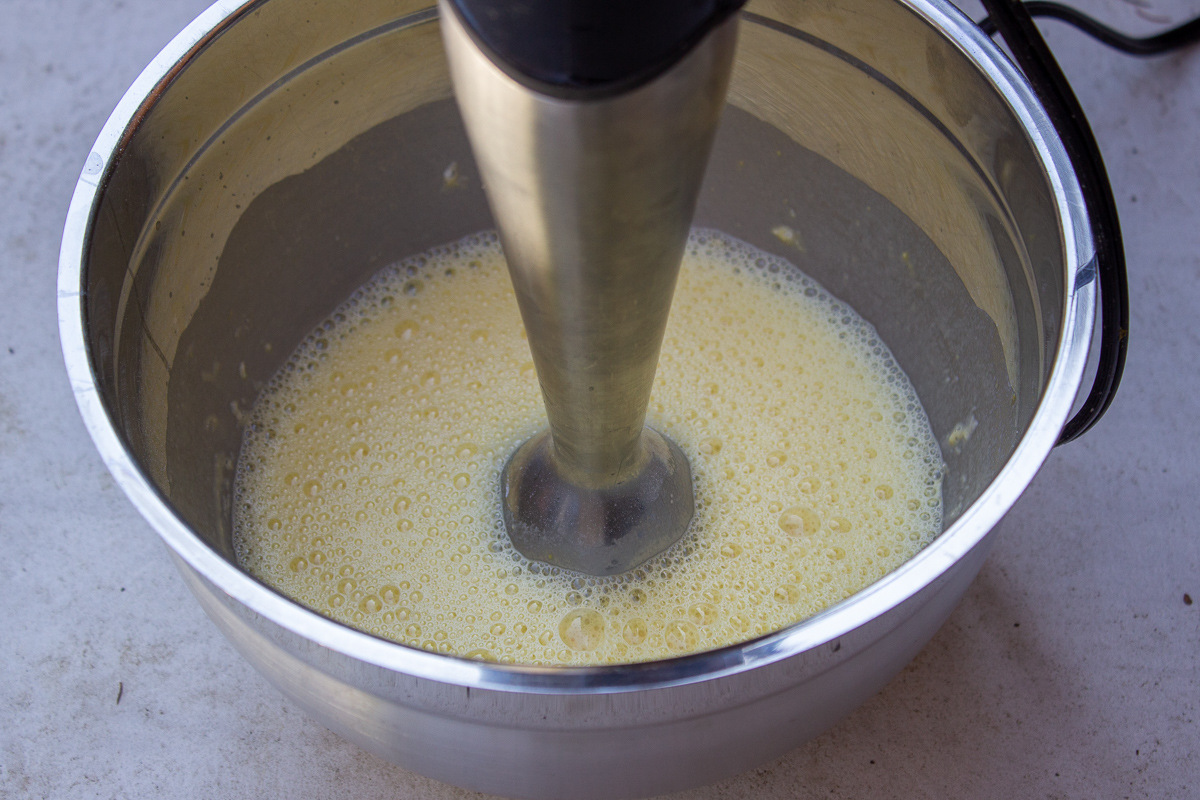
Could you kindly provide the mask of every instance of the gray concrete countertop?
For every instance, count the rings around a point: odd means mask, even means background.
[[[1132,302],[1131,346],[1124,386],[1107,418],[1082,441],[1057,449],[1005,522],[995,549],[959,609],[917,658],[879,694],[826,734],[762,768],[679,798],[852,798],[1179,798],[1200,796],[1200,445],[1200,380],[1197,314],[1200,309],[1200,48],[1146,60],[1117,54],[1053,20],[1041,24],[1088,112],[1108,163],[1124,227]],[[307,719],[235,654],[190,596],[156,536],[111,481],[80,422],[62,367],[54,308],[59,238],[73,186],[98,130],[126,87],[161,47],[205,6],[205,0],[49,0],[22,4],[6,0],[0,3],[0,613],[0,798],[241,798],[441,798],[475,796],[378,761]],[[1197,0],[1079,0],[1076,4],[1126,30],[1142,33],[1200,14]]]

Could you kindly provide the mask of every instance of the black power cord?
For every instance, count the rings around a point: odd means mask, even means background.
[[[1017,0],[981,0],[1038,97],[1059,135],[1080,184],[1096,249],[1094,260],[1099,288],[1101,319],[1100,353],[1093,385],[1081,408],[1065,425],[1057,443],[1062,444],[1073,440],[1094,426],[1110,406],[1119,385],[1125,363],[1129,324],[1128,288],[1124,252],[1117,209],[1099,148],[1081,107],[1066,78],[1034,23],[1026,5]]]
[[[1083,192],[1096,245],[1096,261],[1102,318],[1100,354],[1093,386],[1082,407],[1062,430],[1058,443],[1070,442],[1087,431],[1101,418],[1113,400],[1123,372],[1128,338],[1129,314],[1126,269],[1118,215],[1100,151],[1081,108],[1066,79],[1032,21],[1032,16],[1047,16],[1067,22],[1109,46],[1131,55],[1149,56],[1175,50],[1200,41],[1200,17],[1150,37],[1136,38],[1113,30],[1073,8],[1044,0],[982,0],[990,15],[978,24],[989,36],[999,31],[1054,122],[1074,167]]]
[[[1074,8],[1046,0],[1031,0],[1023,4],[1030,17],[1049,17],[1068,23],[1103,43],[1120,51],[1135,56],[1152,56],[1175,50],[1200,41],[1200,16],[1178,26],[1146,38],[1136,38],[1110,28]],[[989,37],[997,32],[997,25],[990,15],[977,24]]]
[[[1094,384],[1082,407],[1066,425],[1059,438],[1060,444],[1074,440],[1095,425],[1111,404],[1122,377],[1127,347],[1129,316],[1126,268],[1118,216],[1101,154],[1081,108],[1066,79],[1032,20],[1032,16],[1045,16],[1065,21],[1109,46],[1134,56],[1150,56],[1178,49],[1200,41],[1200,17],[1150,37],[1136,38],[1113,30],[1073,8],[1045,0],[982,0],[990,15],[978,24],[987,35],[1000,33],[1033,86],[1060,135],[1081,185],[1096,246],[1096,264],[1101,306],[1101,348]]]

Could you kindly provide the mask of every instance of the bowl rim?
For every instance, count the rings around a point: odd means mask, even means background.
[[[1053,191],[1065,265],[1062,323],[1048,378],[1029,427],[987,489],[935,540],[903,565],[848,598],[798,623],[749,641],[665,660],[593,667],[548,667],[480,662],[428,652],[371,635],[325,617],[289,599],[236,567],[199,538],[176,512],[128,451],[100,395],[86,338],[85,262],[92,224],[109,173],[168,82],[221,33],[266,0],[217,0],[166,45],[130,86],[102,128],[78,178],[66,218],[59,260],[57,299],[61,345],[73,394],[90,436],[116,482],[172,551],[211,584],[252,612],[323,647],[377,667],[443,683],[500,691],[545,694],[608,694],[685,685],[752,670],[834,642],[913,597],[945,573],[979,544],[1022,494],[1051,451],[1070,412],[1086,366],[1096,304],[1095,250],[1082,195],[1063,145],[1030,86],[999,48],[965,15],[946,0],[896,0],[950,40],[989,79],[1022,124]],[[414,25],[437,19],[426,8],[406,17]]]

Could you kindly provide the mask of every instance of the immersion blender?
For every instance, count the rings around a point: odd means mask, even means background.
[[[503,515],[512,544],[526,557],[581,573],[608,575],[628,572],[681,539],[695,511],[688,459],[674,442],[644,423],[667,318],[702,179],[729,82],[741,0],[439,0],[443,34],[458,103],[500,235],[548,415],[549,428],[519,446],[500,477]]]

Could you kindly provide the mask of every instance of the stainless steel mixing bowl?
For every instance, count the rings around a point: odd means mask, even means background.
[[[517,797],[640,797],[708,782],[764,762],[828,728],[887,682],[920,649],[954,608],[988,552],[991,531],[1045,460],[1070,410],[1085,364],[1096,298],[1092,239],[1066,155],[1025,82],[992,43],[944,0],[762,0],[745,11],[730,96],[695,220],[787,257],[872,321],[921,395],[946,463],[944,533],[904,567],[814,618],[751,642],[678,659],[620,667],[552,669],[485,664],[414,650],[349,629],[291,601],[239,570],[231,551],[230,488],[245,411],[300,339],[373,273],[390,262],[492,225],[453,101],[435,11],[404,0],[359,0],[355,3],[221,0],[172,41],[135,82],[104,127],[76,187],[63,237],[58,293],[62,341],[72,386],[91,435],[116,480],[161,535],[200,603],[238,650],[297,704],[335,731],[388,760],[450,783]]]

